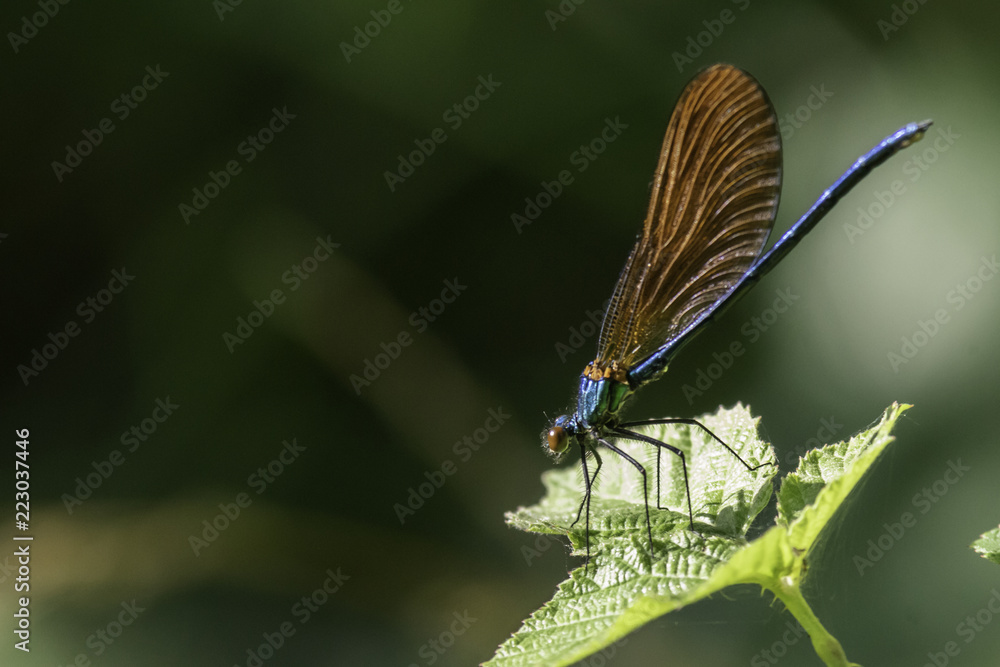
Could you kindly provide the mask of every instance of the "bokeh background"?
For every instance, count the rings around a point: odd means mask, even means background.
[[[997,665],[1000,620],[982,611],[1000,586],[1000,568],[977,557],[966,545],[998,522],[1000,281],[993,266],[999,247],[997,168],[1000,11],[987,2],[721,1],[706,3],[265,2],[94,3],[17,1],[4,4],[0,258],[4,298],[2,403],[4,534],[14,535],[14,429],[31,429],[31,655],[13,649],[14,543],[2,551],[4,665],[253,665],[252,653],[282,626],[296,630],[263,665],[471,665],[484,661],[577,563],[562,545],[506,528],[503,512],[539,499],[545,458],[537,434],[571,400],[577,376],[596,348],[587,317],[606,301],[645,211],[650,177],[669,114],[683,85],[701,66],[734,62],[761,80],[783,121],[784,192],[775,230],[784,231],[856,157],[906,122],[934,118],[929,136],[873,173],[763,282],[690,346],[632,408],[630,417],[693,416],[741,401],[752,406],[788,471],[804,448],[863,429],[894,400],[914,403],[893,444],[812,564],[814,609],[855,661],[868,665],[922,665],[956,641],[950,665]],[[650,623],[596,664],[759,665],[781,651],[780,665],[819,665],[806,640],[776,648],[792,617],[748,587]],[[518,228],[511,219],[565,168],[575,179],[531,224]],[[437,130],[447,139],[391,189],[384,175]],[[233,159],[241,170],[195,216],[179,210]],[[69,173],[53,166],[107,118],[115,126]],[[608,118],[628,126],[585,169],[573,154],[600,134]],[[286,299],[238,345],[225,340],[277,288]],[[36,375],[18,370],[71,322],[80,328]],[[698,396],[689,390],[734,340],[747,349]],[[340,245],[297,286],[282,277],[313,254],[318,238]],[[291,115],[251,162],[244,141],[266,127],[276,110]],[[445,113],[477,91],[481,78],[495,84],[460,122]],[[218,535],[203,532],[209,523],[240,498],[251,501]],[[923,323],[934,331],[905,363],[891,363]],[[410,514],[398,511],[429,478],[444,482]],[[374,17],[392,18],[355,51],[346,48]],[[766,315],[780,289],[799,300],[776,319]],[[860,574],[858,562],[880,538],[890,548]],[[899,538],[883,537],[905,511],[918,518]],[[135,278],[117,294],[102,291],[122,268]],[[449,281],[464,286],[451,304],[435,304]],[[145,80],[126,119],[119,101]],[[952,462],[969,468],[953,485],[943,480]],[[341,581],[334,595],[318,594],[330,571]],[[979,613],[978,629],[969,637],[958,625]],[[365,385],[366,360],[386,366]],[[484,432],[492,411],[505,416],[496,432]],[[396,358],[376,359],[404,333]],[[161,423],[156,400],[178,405]],[[323,601],[304,620],[303,596]],[[99,313],[78,305],[112,296]],[[122,436],[146,428],[140,447]],[[250,475],[271,465],[270,482]],[[914,501],[927,488],[935,502]]]

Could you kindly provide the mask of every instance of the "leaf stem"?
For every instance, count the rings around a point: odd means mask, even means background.
[[[815,651],[828,667],[860,667],[860,665],[849,662],[843,649],[838,640],[829,633],[821,623],[802,595],[797,577],[787,576],[760,584],[765,588],[771,591],[786,607],[810,637]]]

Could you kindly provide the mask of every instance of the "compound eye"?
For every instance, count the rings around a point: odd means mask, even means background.
[[[566,429],[560,425],[552,428],[548,431],[546,436],[549,449],[555,453],[561,453],[565,451],[569,444],[569,435]]]

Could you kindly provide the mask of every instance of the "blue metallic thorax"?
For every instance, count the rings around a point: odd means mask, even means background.
[[[617,416],[626,400],[633,393],[628,385],[611,378],[602,378],[598,380],[594,380],[584,375],[580,379],[575,416],[578,428],[585,429],[603,426],[609,422],[617,421]]]

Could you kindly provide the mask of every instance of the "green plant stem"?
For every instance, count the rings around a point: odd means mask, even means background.
[[[798,579],[791,576],[786,576],[778,579],[772,579],[761,583],[762,587],[772,592],[786,607],[810,637],[815,651],[828,667],[860,667],[860,665],[849,662],[843,649],[837,639],[830,634],[821,623],[802,595]]]

